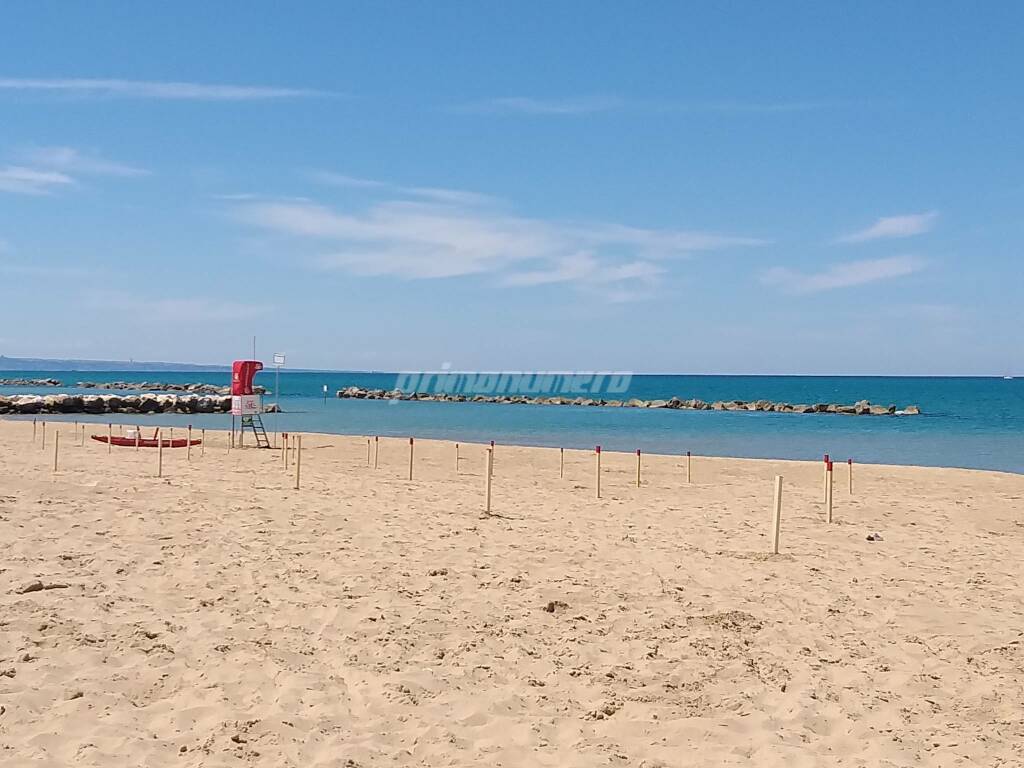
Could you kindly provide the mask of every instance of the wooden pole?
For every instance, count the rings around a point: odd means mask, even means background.
[[[59,438],[61,432],[57,431],[54,437],[54,445],[53,468],[53,472],[56,473],[58,468]]]
[[[641,487],[641,453],[640,449],[636,449],[636,485],[638,488]]]
[[[596,462],[595,460],[596,482],[596,498],[601,499],[601,446],[597,445],[595,448],[595,454]]]
[[[174,432],[174,428],[170,426],[169,431],[169,441],[172,443],[167,447],[173,447]]]
[[[34,418],[32,423],[33,427],[32,437],[33,445],[36,441],[37,437],[37,419]]]
[[[687,484],[691,484],[691,468],[692,461],[691,452],[687,450],[686,459],[686,478]]]
[[[371,466],[371,443],[370,438],[367,438],[367,466]]]
[[[140,448],[140,444],[141,428],[139,425],[136,425],[135,448],[136,452],[138,452]]]
[[[285,472],[288,468],[289,454],[289,437],[288,433],[284,433],[282,439],[283,459]]]
[[[853,478],[852,469],[853,465],[852,458],[848,458],[848,491],[851,496],[853,493]]]
[[[163,440],[160,434],[160,428],[157,429],[156,437],[158,445],[158,477],[162,477],[162,466],[163,444]]]
[[[81,440],[80,444],[83,448],[85,444],[86,434],[86,426],[84,423],[81,427]]]
[[[458,475],[460,466],[460,447],[458,441],[455,444],[455,454],[456,458],[455,467],[455,474]]]
[[[379,463],[379,436],[374,436],[374,449],[373,466],[375,470],[378,469]]]
[[[776,476],[773,501],[772,528],[772,554],[779,554],[780,529],[781,521],[783,476]]]
[[[46,426],[46,422],[44,420],[41,424],[41,449],[45,449]]]
[[[79,444],[79,424],[78,420],[74,420],[74,440],[75,444]]]
[[[192,426],[188,424],[187,431],[187,461],[191,462],[192,436]]]
[[[414,438],[410,437],[409,440],[409,470],[408,477],[409,481],[413,481],[413,468],[414,446]]]
[[[833,519],[833,463],[829,461],[826,472],[826,523],[832,523]]]
[[[108,423],[108,439],[107,443],[108,447],[107,453],[110,454],[112,450],[112,424]]]
[[[300,487],[301,461],[301,446],[302,448],[301,434],[297,438],[295,466],[296,469],[295,474],[295,488],[297,491]]]
[[[485,511],[490,514],[491,510],[492,485],[493,467],[493,448],[488,447],[486,453],[485,474],[486,478],[485,493]]]
[[[828,468],[830,460],[829,454],[825,453],[823,460],[824,469],[823,482],[823,501],[827,504],[828,494]]]
[[[560,466],[559,475],[560,479],[564,478],[564,448],[560,448]]]
[[[206,442],[205,433],[205,428],[201,429],[200,448],[200,458],[204,457],[205,453],[205,446]]]

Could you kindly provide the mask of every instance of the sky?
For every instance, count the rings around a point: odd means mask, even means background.
[[[1024,375],[1024,150],[1022,5],[1015,3],[742,3],[440,2],[425,3],[9,3],[0,12],[5,35],[0,51],[0,355],[225,363],[243,357],[284,352],[289,367],[376,370],[603,370],[682,373]]]

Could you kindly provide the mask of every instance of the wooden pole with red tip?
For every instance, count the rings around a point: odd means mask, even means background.
[[[687,450],[686,457],[686,478],[687,484],[690,484],[692,480],[692,476],[691,472],[692,468],[692,459],[691,452]]]
[[[824,475],[823,476],[823,501],[827,503],[828,487],[828,468],[830,461],[830,456],[826,453],[823,458]]]

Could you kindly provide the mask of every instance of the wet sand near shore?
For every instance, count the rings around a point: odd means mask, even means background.
[[[834,523],[825,524],[821,463],[693,457],[691,484],[686,482],[685,457],[644,456],[639,489],[634,454],[603,453],[602,499],[595,498],[593,452],[567,450],[561,479],[558,449],[495,447],[492,515],[484,513],[485,446],[462,444],[457,474],[455,443],[417,440],[410,483],[408,440],[381,438],[377,468],[368,465],[365,438],[304,434],[299,490],[277,451],[227,450],[227,432],[208,433],[206,451],[165,450],[159,479],[156,451],[75,443],[70,422],[48,424],[45,450],[28,422],[0,421],[0,764],[51,766],[464,766],[1016,765],[1024,763],[1024,607],[1019,584],[1024,548],[1024,476],[972,470],[854,465],[854,494],[848,493],[846,465],[835,464]],[[780,554],[770,555],[773,476],[784,476]],[[55,431],[61,432],[57,473],[52,452]]]

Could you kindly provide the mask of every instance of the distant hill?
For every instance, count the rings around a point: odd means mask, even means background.
[[[0,371],[133,371],[146,372],[169,371],[229,371],[231,366],[221,365],[204,365],[188,363],[149,361],[122,361],[100,360],[55,359],[17,358],[0,355]]]

